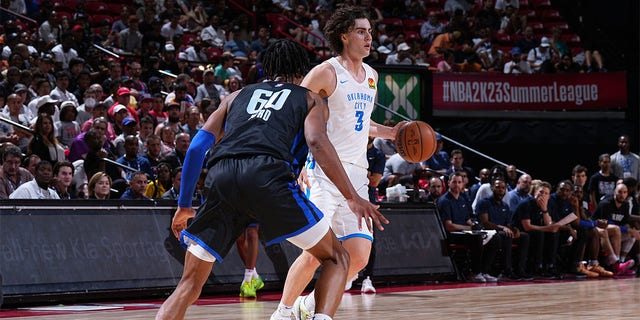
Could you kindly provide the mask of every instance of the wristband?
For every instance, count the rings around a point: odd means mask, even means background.
[[[201,128],[194,137],[190,144],[185,156],[182,173],[178,203],[178,207],[188,208],[192,207],[192,199],[199,176],[202,169],[202,165],[207,151],[215,142],[215,138],[214,134]]]

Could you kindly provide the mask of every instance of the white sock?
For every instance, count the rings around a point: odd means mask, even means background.
[[[310,294],[303,299],[303,303],[304,303],[306,308],[311,311],[314,310],[315,310],[315,299],[314,294],[315,290],[313,290]]]
[[[257,279],[259,278],[259,274],[257,272],[255,266],[252,270],[252,279]]]
[[[243,282],[250,282],[252,278],[253,274],[253,269],[245,269],[244,278]]]
[[[287,316],[287,315],[291,315],[293,310],[292,311],[292,306],[285,306],[281,301],[278,306],[277,311],[281,314]]]
[[[620,258],[620,262],[623,263],[626,261],[626,254],[625,256],[621,256]]]
[[[590,260],[589,262],[589,266],[597,266],[599,264],[598,260]]]
[[[612,265],[618,262],[619,258],[616,254],[613,254],[608,257],[608,262]]]
[[[332,318],[325,314],[315,314],[313,318],[311,319],[318,320],[332,320]]]

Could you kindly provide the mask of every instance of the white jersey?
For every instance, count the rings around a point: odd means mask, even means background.
[[[343,66],[334,57],[325,62],[332,65],[336,73],[336,87],[332,95],[328,97],[328,106],[330,113],[327,125],[327,134],[337,153],[353,187],[363,199],[368,199],[368,184],[367,171],[368,163],[366,155],[370,124],[370,117],[375,105],[376,91],[376,83],[374,71],[370,66],[363,64],[366,74],[364,81],[359,84]],[[366,228],[359,230],[357,216],[350,211],[345,199],[310,155],[306,167],[311,188],[308,192],[309,199],[331,220],[331,228],[340,240],[355,236],[373,240],[373,234]]]
[[[332,65],[336,73],[336,87],[332,95],[328,97],[328,105],[330,114],[327,125],[327,134],[335,149],[343,165],[350,164],[366,169],[369,165],[366,157],[371,115],[375,105],[376,91],[376,83],[373,69],[368,64],[363,64],[366,74],[364,81],[358,83],[352,76],[334,57],[325,62]],[[312,165],[307,168],[312,170],[316,167]]]

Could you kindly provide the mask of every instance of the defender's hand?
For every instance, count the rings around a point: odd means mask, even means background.
[[[181,231],[187,228],[187,223],[188,219],[195,217],[195,210],[192,208],[188,208],[178,207],[174,216],[172,220],[172,230],[175,237],[179,238]]]

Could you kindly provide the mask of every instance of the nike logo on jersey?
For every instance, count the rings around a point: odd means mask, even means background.
[[[348,80],[340,80],[340,84],[344,84],[348,82]]]

